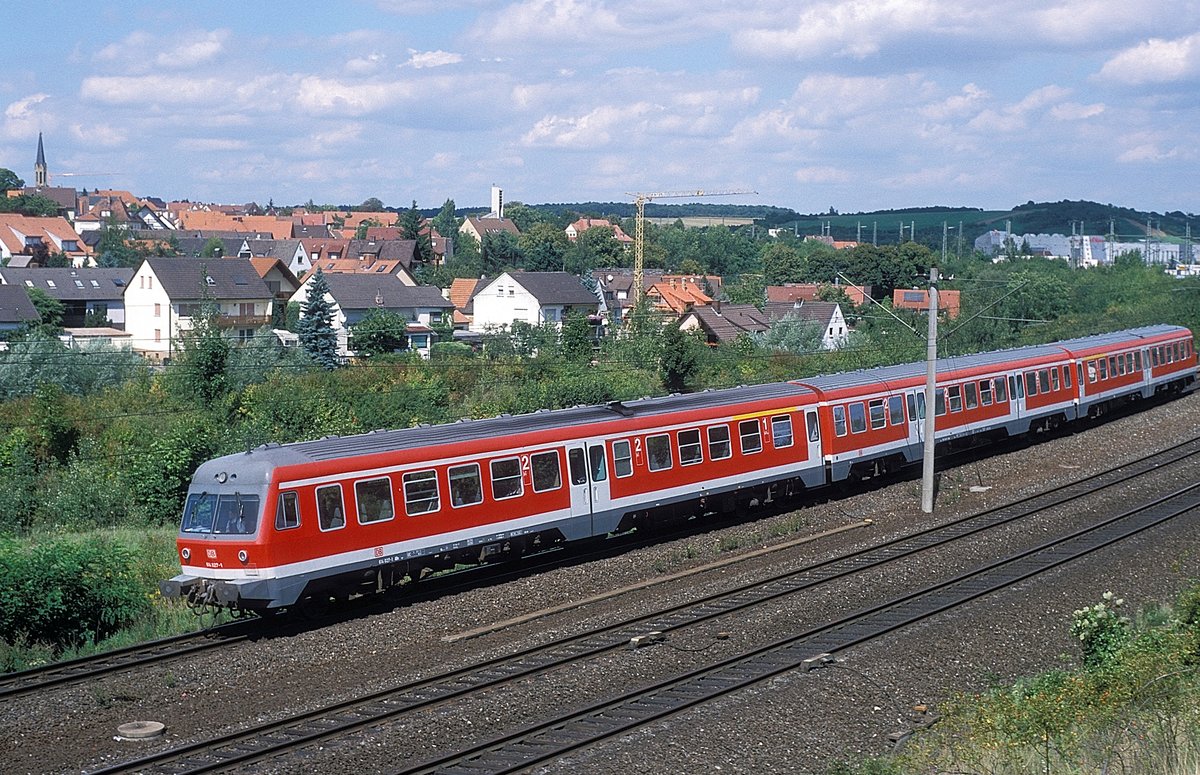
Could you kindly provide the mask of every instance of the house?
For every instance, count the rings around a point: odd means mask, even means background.
[[[473,317],[469,330],[479,332],[497,328],[508,328],[518,320],[537,326],[544,323],[560,324],[570,314],[599,316],[601,301],[597,295],[585,287],[577,276],[564,272],[505,272],[476,291],[472,299]]]
[[[59,338],[68,348],[85,350],[101,346],[106,346],[120,348],[130,348],[132,337],[128,332],[120,329],[108,327],[64,327]]]
[[[332,306],[332,323],[338,338],[338,354],[344,357],[352,355],[352,328],[373,310],[384,310],[401,316],[408,322],[406,331],[409,341],[409,348],[427,357],[436,338],[432,326],[441,324],[448,319],[454,305],[444,298],[438,289],[430,286],[413,286],[390,274],[372,274],[342,273],[326,274],[322,273],[329,290],[325,297]],[[312,273],[303,283],[289,301],[304,306],[316,273]]]
[[[281,218],[263,215],[232,215],[213,210],[193,209],[179,210],[179,221],[182,229],[190,231],[219,231],[265,233],[276,239],[288,239],[293,237],[293,224],[290,218]]]
[[[9,196],[40,196],[54,202],[57,207],[57,216],[73,221],[77,213],[77,191],[72,187],[35,186],[7,192]]]
[[[39,313],[29,298],[23,286],[15,285],[0,285],[0,333],[19,330],[29,323],[36,323],[40,318]]]
[[[515,238],[520,236],[520,231],[512,220],[501,217],[483,216],[485,217],[465,217],[459,232],[472,236],[482,245],[485,236],[489,234],[508,233]]]
[[[281,259],[267,257],[256,257],[248,259],[256,271],[266,284],[273,297],[273,310],[284,309],[300,285],[300,281]]]
[[[855,306],[860,306],[869,303],[872,287],[855,285],[786,283],[782,285],[766,287],[766,297],[768,302],[779,302],[816,301],[821,290],[827,288],[833,288],[842,291]]]
[[[927,313],[929,309],[929,290],[911,289],[913,290],[895,289],[893,293],[893,308],[914,310]],[[939,312],[949,319],[956,318],[960,310],[960,291],[954,290],[938,290],[938,302]]]
[[[652,305],[654,310],[678,316],[682,315],[695,306],[710,305],[713,300],[700,289],[695,283],[679,282],[673,279],[665,279],[649,286],[646,290],[646,297]]]
[[[135,271],[125,293],[126,330],[132,335],[133,348],[150,359],[159,360],[170,356],[179,343],[179,335],[192,329],[194,319],[203,313],[207,305],[214,305],[217,313],[214,324],[240,341],[251,341],[259,328],[270,325],[272,310],[272,292],[248,259],[147,258]]]
[[[702,330],[708,344],[713,345],[733,343],[739,336],[762,334],[770,329],[771,322],[765,313],[753,305],[747,304],[716,304],[709,306],[695,307],[683,317],[679,324],[679,328],[684,331]]]
[[[612,231],[614,239],[626,249],[630,249],[633,244],[634,240],[625,233],[619,224],[615,224],[605,219],[580,218],[566,227],[565,232],[569,241],[574,243],[580,234],[592,228],[604,228]]]
[[[386,274],[394,275],[407,285],[418,285],[411,269],[415,259],[416,242],[412,240],[369,240],[348,239],[344,240],[300,240],[309,254],[313,268],[319,267],[324,273]]]
[[[453,317],[453,324],[456,329],[469,329],[473,315],[473,309],[472,300],[476,290],[480,288],[482,283],[486,285],[487,280],[470,278],[455,278],[452,282],[450,287],[444,294],[454,306]]]
[[[66,220],[61,217],[37,217],[0,213],[0,259],[6,260],[18,255],[28,255],[40,262],[51,254],[60,253],[65,255],[73,265],[80,266],[93,263],[91,250]]]
[[[805,321],[821,331],[821,348],[827,350],[834,350],[843,346],[849,341],[849,327],[839,304],[833,302],[807,301],[785,302],[767,302],[763,311],[772,325],[784,319]]]
[[[614,268],[593,269],[593,275],[602,294],[607,309],[613,310],[620,320],[632,305],[633,270],[628,268]],[[720,276],[673,274],[664,273],[661,269],[650,269],[643,272],[643,288],[648,289],[656,284],[663,283],[673,284],[677,287],[687,284],[694,286],[699,293],[711,299],[719,298],[723,288],[723,281]]]
[[[0,269],[0,283],[39,290],[62,303],[64,307],[63,326],[84,326],[88,316],[104,316],[112,327],[123,329],[125,322],[124,293],[135,270],[128,268],[81,267],[77,268],[16,268],[9,266]]]

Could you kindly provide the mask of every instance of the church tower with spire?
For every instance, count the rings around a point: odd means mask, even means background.
[[[34,169],[35,187],[40,188],[48,187],[48,170],[44,152],[42,133],[39,132],[36,160]]]

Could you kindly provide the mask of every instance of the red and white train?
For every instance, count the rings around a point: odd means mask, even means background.
[[[164,596],[239,609],[263,610],[290,607],[308,597],[384,588],[460,562],[482,562],[672,519],[716,511],[874,473],[921,459],[923,438],[925,364],[912,363],[801,380],[591,406],[262,447],[209,461],[198,467],[189,490],[177,545],[183,573],[160,584]],[[1094,416],[1124,402],[1191,388],[1197,376],[1197,359],[1189,329],[1160,325],[1033,346],[938,360],[935,416],[936,441],[1019,434]]]

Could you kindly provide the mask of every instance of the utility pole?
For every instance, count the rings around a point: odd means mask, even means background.
[[[924,433],[922,489],[922,501],[921,508],[924,513],[932,513],[934,508],[934,473],[936,389],[938,283],[938,267],[931,267],[928,292],[929,300],[927,339]]]

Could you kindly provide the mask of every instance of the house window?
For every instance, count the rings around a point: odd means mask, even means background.
[[[161,303],[154,303],[154,317],[161,317]]]
[[[83,288],[84,286],[82,280],[76,279],[74,281],[75,286],[79,288]]]
[[[55,288],[57,287],[55,281],[51,279],[47,279],[46,282],[48,287],[51,288]]]
[[[161,342],[161,329],[154,329],[154,342]]]

